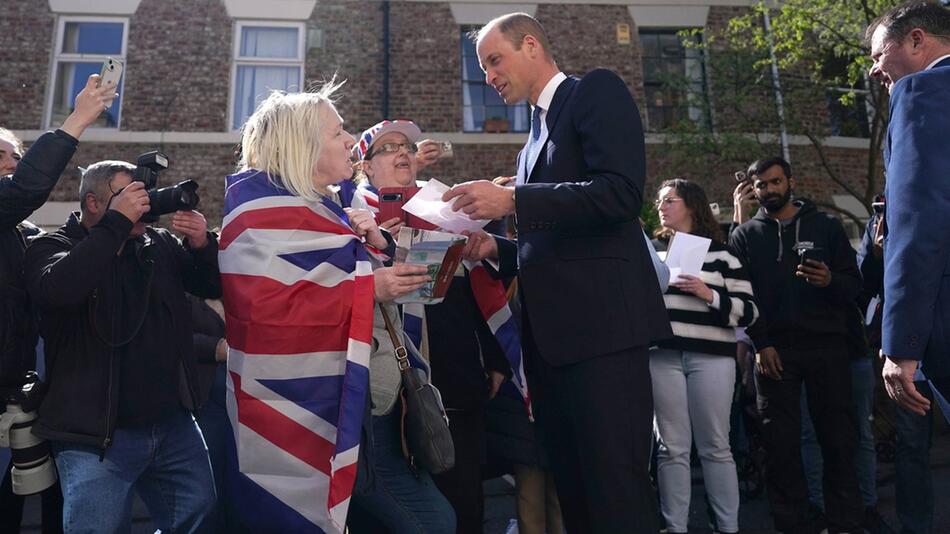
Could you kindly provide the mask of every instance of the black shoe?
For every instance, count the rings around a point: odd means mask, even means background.
[[[881,516],[875,506],[865,508],[865,512],[863,524],[864,529],[870,534],[896,534],[896,531],[887,524]]]

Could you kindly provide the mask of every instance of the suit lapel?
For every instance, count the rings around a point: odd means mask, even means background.
[[[577,79],[573,77],[567,77],[558,87],[552,99],[551,104],[545,116],[545,124],[546,128],[541,133],[538,143],[540,148],[536,150],[533,157],[523,165],[519,165],[519,173],[523,167],[525,170],[525,183],[533,176],[537,161],[545,150],[545,145],[551,132],[556,124],[564,103],[573,90],[576,83]],[[529,157],[526,145],[523,151],[524,157]]]

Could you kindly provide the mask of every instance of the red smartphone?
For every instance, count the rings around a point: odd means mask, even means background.
[[[403,205],[411,199],[420,189],[419,187],[398,187],[394,188],[383,188],[379,190],[379,222],[384,222],[396,218],[401,219],[405,225],[412,228],[416,228],[428,230],[437,230],[436,226],[426,221],[408,213],[402,209]]]

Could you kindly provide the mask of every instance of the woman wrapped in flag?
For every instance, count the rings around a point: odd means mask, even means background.
[[[400,378],[391,354],[386,354],[374,332],[374,322],[382,320],[375,302],[389,302],[429,281],[424,267],[404,265],[381,267],[381,251],[393,247],[392,238],[378,228],[371,212],[344,207],[335,184],[352,175],[350,155],[354,142],[330,98],[339,85],[331,82],[318,92],[294,93],[275,92],[262,102],[243,128],[241,171],[227,178],[220,254],[228,344],[228,411],[235,439],[228,485],[247,526],[256,531],[305,532],[343,532],[353,496],[360,450],[371,430],[362,423],[371,406],[395,405]],[[432,522],[431,532],[454,530],[454,516],[449,508]],[[402,519],[426,524],[429,515],[412,516],[392,511]],[[417,487],[403,487],[401,492],[413,495]]]

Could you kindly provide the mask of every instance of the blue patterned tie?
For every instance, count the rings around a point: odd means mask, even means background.
[[[540,114],[543,110],[539,106],[535,105],[532,112],[531,121],[531,134],[527,146],[525,161],[525,180],[526,182],[533,167],[532,162],[536,161],[537,154],[536,152],[540,149],[540,145],[539,141],[541,129],[541,123]]]

